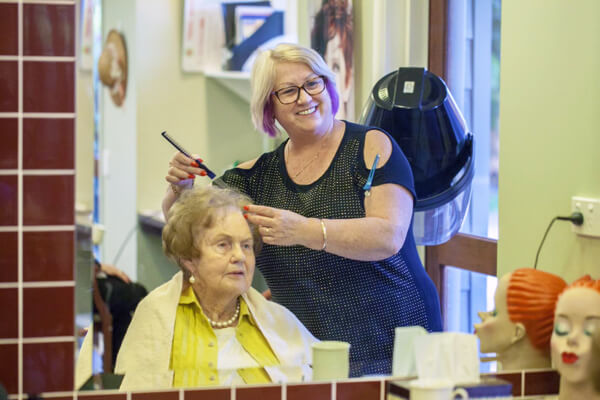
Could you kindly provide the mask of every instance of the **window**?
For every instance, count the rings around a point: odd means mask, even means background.
[[[473,179],[471,205],[460,232],[496,239],[498,238],[498,146],[500,37],[501,0],[432,0],[431,6],[442,10],[446,16],[446,45],[442,69],[448,86],[474,136],[475,148],[475,175]],[[473,325],[480,321],[477,312],[493,309],[496,278],[453,268],[445,268],[442,308],[444,306],[444,326],[447,331],[473,332]],[[482,364],[482,372],[494,369],[494,365]],[[430,53],[430,70],[432,57]]]

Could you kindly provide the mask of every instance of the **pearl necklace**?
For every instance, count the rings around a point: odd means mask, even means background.
[[[238,299],[236,310],[233,316],[233,317],[226,321],[221,322],[219,321],[214,321],[207,317],[206,317],[208,321],[213,328],[224,328],[229,326],[233,324],[236,320],[239,314],[240,310],[240,303]]]

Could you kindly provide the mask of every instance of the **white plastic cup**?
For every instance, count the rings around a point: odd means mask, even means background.
[[[313,381],[322,380],[331,380],[348,378],[349,374],[349,355],[350,343],[339,341],[320,341],[312,344],[312,355]]]
[[[409,383],[410,391],[409,400],[452,400],[456,398],[456,396],[460,396],[459,398],[464,400],[469,398],[468,394],[465,389],[461,388],[454,389],[454,383],[448,379],[419,379]]]
[[[102,243],[103,238],[105,230],[105,229],[104,225],[100,224],[93,224],[92,227],[92,242],[94,245],[98,245]]]

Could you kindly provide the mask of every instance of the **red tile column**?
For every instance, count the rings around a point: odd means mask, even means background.
[[[0,331],[0,379],[10,395],[73,391],[75,338],[74,325],[74,233],[75,85],[76,1],[37,1],[33,3],[20,0],[5,0],[0,5],[0,143],[0,280],[0,316],[3,321]]]

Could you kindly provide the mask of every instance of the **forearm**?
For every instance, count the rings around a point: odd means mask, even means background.
[[[355,219],[324,219],[326,242],[326,251],[347,258],[362,261],[374,261],[387,258],[397,253],[404,243],[406,236],[406,229],[395,225],[386,219],[374,217],[366,217]],[[306,234],[301,244],[315,250],[321,250],[324,243],[324,235],[320,220],[316,219],[309,219]]]
[[[173,191],[170,184],[169,186],[168,184],[162,203],[162,209],[165,221],[169,220],[168,219],[168,212],[172,205],[174,204],[178,197]]]

